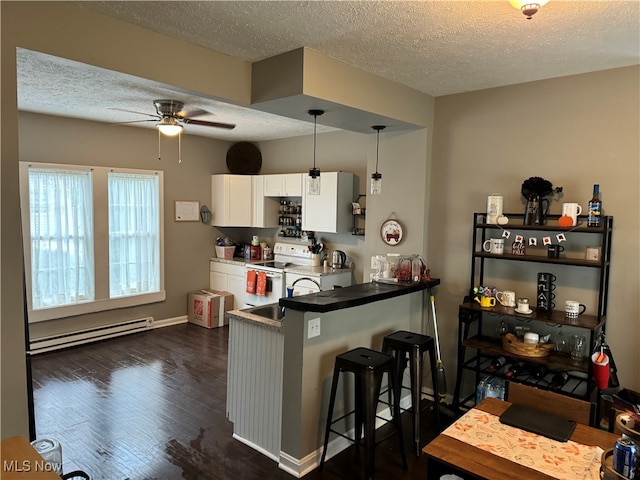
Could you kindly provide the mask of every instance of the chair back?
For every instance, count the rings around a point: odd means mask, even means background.
[[[540,389],[535,387],[513,382],[507,382],[506,395],[506,400],[511,403],[522,405],[557,415],[584,425],[592,425],[594,409],[592,403],[550,391]]]

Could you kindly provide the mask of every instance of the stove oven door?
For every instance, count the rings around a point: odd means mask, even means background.
[[[266,275],[266,291],[264,295],[253,293],[245,293],[245,304],[243,308],[246,308],[274,303],[278,303],[279,299],[285,296],[285,292],[284,273],[263,270],[259,268],[247,266],[247,271],[264,272]]]

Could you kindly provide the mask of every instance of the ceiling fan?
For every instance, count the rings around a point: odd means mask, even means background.
[[[156,111],[156,115],[121,109],[115,109],[118,110],[153,117],[153,119],[131,121],[127,122],[120,122],[117,124],[124,124],[146,122],[158,122],[156,125],[161,133],[171,136],[175,136],[181,132],[183,128],[183,124],[188,124],[227,129],[231,129],[236,128],[234,124],[207,121],[203,120],[199,120],[194,117],[210,114],[206,110],[183,111],[184,103],[176,100],[164,100],[154,100],[153,103]]]

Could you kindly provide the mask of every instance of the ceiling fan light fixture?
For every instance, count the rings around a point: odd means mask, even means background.
[[[540,8],[545,5],[550,1],[548,0],[538,0],[534,1],[528,0],[509,0],[509,3],[515,8],[522,11],[523,14],[525,15],[527,19],[531,19],[534,14],[537,13]]]
[[[177,120],[173,117],[165,116],[160,121],[157,127],[162,134],[169,136],[175,136],[181,133],[183,126],[179,124]]]

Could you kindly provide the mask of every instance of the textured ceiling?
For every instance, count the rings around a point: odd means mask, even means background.
[[[552,0],[530,20],[503,1],[330,1],[289,2],[271,1],[215,1],[197,2],[152,1],[76,2],[86,8],[248,61],[257,61],[305,46],[338,60],[434,96],[444,95],[639,64],[640,60],[640,1],[572,1]],[[59,65],[59,59],[23,52],[20,56],[19,103],[21,109],[49,113],[62,112],[60,105],[71,112],[69,116],[107,121],[127,121],[141,118],[119,112],[117,118],[106,113],[86,112],[88,104],[153,113],[150,100],[175,95],[168,86],[152,85],[143,80],[80,65]],[[239,124],[238,129],[229,132],[189,126],[191,133],[232,140],[256,140],[296,135],[309,133],[309,125],[237,107],[181,95],[188,108],[201,108],[216,114],[202,119]],[[40,73],[50,76],[50,82],[27,81]],[[97,89],[95,83],[101,79],[109,85],[109,89]],[[81,93],[71,95],[65,85],[74,85]],[[101,97],[101,90],[110,92],[108,98]],[[50,87],[42,93],[43,84]]]

